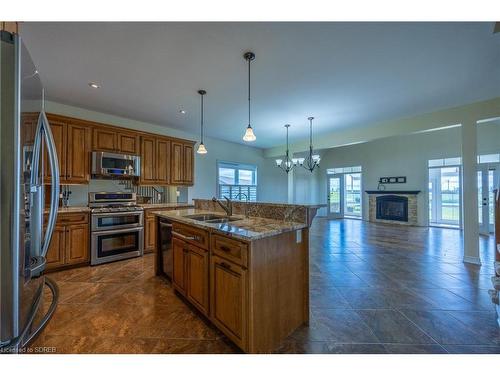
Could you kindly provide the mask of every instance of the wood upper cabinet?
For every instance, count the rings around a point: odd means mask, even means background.
[[[164,185],[168,185],[170,182],[170,165],[169,161],[170,157],[170,141],[159,137],[156,141],[156,179],[158,184]]]
[[[90,180],[90,130],[88,127],[79,125],[69,124],[67,128],[67,142],[66,179],[67,182],[76,183],[88,183]]]
[[[50,127],[51,129],[55,145],[59,166],[59,171],[61,183],[67,179],[67,171],[66,167],[67,157],[67,123],[62,121],[49,118]],[[44,179],[46,183],[50,182],[52,174],[50,168],[49,159],[46,147],[44,147]]]
[[[194,157],[192,144],[182,143],[183,142],[171,141],[171,183],[175,185],[192,185],[194,180]]]
[[[117,134],[117,151],[122,153],[133,154],[139,154],[140,147],[139,136],[134,133],[129,133],[121,132]]]
[[[119,128],[104,126],[93,126],[92,146],[92,150],[96,151],[113,152],[138,155],[140,150],[139,137],[138,133],[123,131]]]
[[[186,256],[186,297],[202,312],[208,316],[209,310],[209,252],[205,250],[189,244]]]
[[[154,184],[156,181],[156,137],[143,136],[141,139],[141,171],[140,182],[144,184]]]
[[[93,127],[93,134],[92,151],[100,151],[115,152],[117,148],[117,139],[116,135],[117,135],[116,131],[110,128],[104,127]]]
[[[172,242],[173,260],[173,283],[176,289],[184,295],[186,291],[186,280],[185,275],[186,261],[186,257],[185,242],[177,238],[173,238]]]
[[[49,114],[48,118],[52,133],[56,149],[58,159],[60,179],[61,184],[87,184],[90,180],[90,128],[86,126],[60,119],[59,117]],[[48,155],[45,147],[44,156],[44,179],[45,183],[51,183],[51,173]]]
[[[59,215],[56,224],[51,240],[47,254],[47,271],[55,270],[70,265],[84,264],[88,263],[90,257],[89,246],[89,240],[90,236],[88,220],[88,213],[72,213]]]
[[[230,262],[216,256],[211,256],[210,285],[210,297],[211,303],[210,310],[211,318],[214,323],[220,329],[239,346],[246,351],[247,343],[247,309],[247,271],[243,268]]]

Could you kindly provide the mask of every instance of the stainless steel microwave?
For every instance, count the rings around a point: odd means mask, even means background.
[[[92,154],[92,176],[99,177],[132,178],[140,176],[140,156],[105,152],[100,152],[94,151]]]

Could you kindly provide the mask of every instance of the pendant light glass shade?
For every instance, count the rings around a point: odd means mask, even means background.
[[[251,63],[255,58],[255,54],[252,52],[246,52],[243,57],[248,63],[248,125],[244,134],[243,139],[246,142],[252,142],[256,140],[256,137],[254,133],[253,129],[251,125],[251,72],[250,67]]]
[[[197,152],[199,154],[206,154],[207,152],[207,150],[204,144],[202,143],[200,143],[198,147]]]
[[[252,142],[256,140],[256,137],[251,126],[249,124],[248,126],[243,137],[243,140],[247,142]]]
[[[200,94],[201,100],[201,132],[200,143],[197,149],[197,153],[200,154],[206,154],[207,150],[203,142],[204,140],[204,96],[207,92],[204,90],[199,90],[198,93]]]

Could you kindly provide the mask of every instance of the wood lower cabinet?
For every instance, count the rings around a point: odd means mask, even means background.
[[[47,271],[52,271],[72,265],[85,264],[89,263],[89,240],[90,236],[88,220],[88,213],[73,213],[59,215],[47,254]]]
[[[210,285],[211,307],[211,317],[214,324],[239,346],[245,351],[247,347],[247,287],[247,272],[244,268],[216,256],[211,256],[210,271],[211,278]]]
[[[229,338],[245,352],[254,353],[269,353],[277,349],[290,334],[303,324],[307,324],[309,320],[309,237],[307,228],[302,229],[299,237],[295,230],[264,238],[246,241],[232,236],[173,221],[173,285],[175,290],[181,294]]]
[[[144,226],[145,235],[144,236],[145,241],[144,246],[144,253],[150,253],[155,251],[156,247],[157,225],[155,216],[149,211],[145,211],[144,215],[145,219]]]
[[[205,250],[189,244],[185,259],[186,263],[186,276],[187,280],[186,285],[186,297],[202,312],[207,315],[209,314],[209,252]]]
[[[66,246],[66,253],[65,251],[66,259],[66,264],[70,265],[84,263],[89,261],[89,224],[75,224],[73,225],[68,225],[66,228],[66,236],[65,240]]]
[[[52,235],[51,242],[48,250],[46,259],[47,263],[46,270],[52,270],[64,266],[64,262],[65,256],[64,257],[65,247],[65,236],[66,230],[65,226],[56,225],[56,226]]]
[[[173,238],[172,242],[173,260],[173,282],[175,289],[184,294],[186,290],[186,271],[185,273],[186,265],[186,257],[185,242],[177,238]]]

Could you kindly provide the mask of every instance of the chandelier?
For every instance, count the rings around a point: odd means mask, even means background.
[[[292,160],[289,156],[289,130],[290,124],[283,125],[286,129],[286,149],[285,158],[283,159],[277,159],[275,160],[277,167],[281,168],[284,171],[288,174],[294,167],[304,160],[303,158],[297,159],[299,158],[292,158]]]
[[[319,154],[314,154],[313,150],[312,133],[312,122],[314,118],[315,117],[308,117],[308,119],[310,123],[310,140],[309,153],[307,157],[299,161],[299,164],[303,167],[311,172],[317,167],[319,168],[319,165],[321,158]]]

